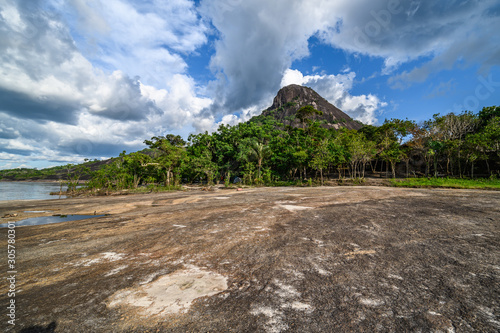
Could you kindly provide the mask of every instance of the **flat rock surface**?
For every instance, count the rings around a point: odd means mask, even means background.
[[[410,332],[498,332],[500,328],[500,192],[489,191],[371,187],[318,187],[314,188],[263,188],[209,192],[198,191],[37,201],[0,202],[0,215],[19,214],[13,218],[0,219],[2,223],[51,214],[111,214],[85,220],[16,228],[16,326],[7,325],[8,286],[3,282],[0,287],[0,315],[2,326],[11,332]],[[7,228],[0,230],[2,254],[7,250]],[[1,255],[0,270],[7,274],[6,255]]]

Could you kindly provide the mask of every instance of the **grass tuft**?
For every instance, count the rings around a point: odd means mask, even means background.
[[[500,190],[500,179],[481,178],[475,179],[444,178],[410,178],[406,179],[394,179],[390,180],[393,186],[399,187],[426,188],[446,188],[469,189],[487,189]]]

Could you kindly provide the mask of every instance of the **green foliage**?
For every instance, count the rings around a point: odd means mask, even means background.
[[[311,117],[314,115],[323,115],[322,111],[319,111],[315,109],[312,105],[309,105],[302,107],[296,112],[296,116],[302,123],[304,130],[305,128],[305,124],[309,119]]]
[[[478,116],[480,120],[482,125],[486,125],[491,119],[495,117],[500,118],[500,107],[496,106],[493,106],[489,107],[485,107],[479,112]]]
[[[176,183],[179,179],[179,175],[175,176],[181,171],[186,158],[186,151],[185,147],[186,142],[179,136],[169,134],[164,137],[154,137],[150,140],[145,140],[144,143],[148,145],[152,149],[156,150],[157,154],[153,159],[153,163],[149,164],[156,167],[156,174],[159,180],[164,180],[166,186],[170,187],[172,182]]]
[[[65,166],[55,166],[57,167],[46,168],[44,169],[28,168],[8,169],[0,170],[0,179],[11,180],[32,180],[41,179],[39,180],[48,179],[58,179],[59,177],[63,178],[65,177],[64,170]]]
[[[67,187],[67,192],[75,192],[79,183],[80,178],[85,175],[90,173],[90,169],[83,164],[76,165],[70,164],[69,164],[65,166],[67,173],[66,177],[67,183],[66,181]]]
[[[231,178],[231,174],[229,171],[226,175],[226,176],[224,180],[224,186],[227,188],[231,187],[231,181],[230,183]]]
[[[216,175],[218,167],[216,163],[213,161],[213,157],[211,151],[206,149],[198,155],[198,156],[192,157],[190,162],[192,168],[198,175],[202,175],[206,178],[207,184],[212,185],[214,184],[214,179]]]
[[[407,120],[393,119],[387,120],[380,126],[367,125],[358,130],[324,128],[313,116],[320,113],[309,105],[299,109],[296,116],[290,118],[290,123],[299,119],[302,123],[302,128],[285,126],[269,116],[255,117],[252,121],[234,126],[222,125],[213,134],[207,132],[189,136],[187,143],[179,136],[169,134],[143,141],[150,147],[145,151],[128,154],[124,152],[97,169],[93,168],[86,190],[95,193],[106,193],[125,190],[135,192],[177,189],[181,182],[205,182],[209,184],[223,180],[226,187],[231,186],[231,178],[240,177],[245,185],[267,186],[324,184],[326,179],[337,177],[342,184],[363,184],[366,170],[374,172],[386,171],[386,177],[400,176],[403,163],[407,174],[440,175],[462,177],[474,177],[479,174],[500,175],[500,118],[497,107],[484,108],[478,115],[466,111],[460,114],[434,115],[432,119],[420,124]],[[1,171],[0,175],[12,177],[54,173],[64,176],[68,183],[75,184],[88,173],[88,161],[80,166],[68,165],[56,170],[38,170],[26,169]],[[77,187],[71,184],[73,190]]]
[[[257,168],[258,170],[256,182],[258,184],[262,183],[261,173],[262,165],[271,154],[271,151],[268,145],[258,141],[256,138],[247,138],[242,140],[240,147],[239,160],[247,163],[254,162],[257,164]]]
[[[450,178],[439,178],[434,177],[430,178],[417,178],[398,180],[391,180],[392,184],[397,187],[440,187],[447,188],[470,189],[491,189],[500,190],[500,180],[493,178],[460,179]]]

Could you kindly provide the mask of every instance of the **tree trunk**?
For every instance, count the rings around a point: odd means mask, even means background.
[[[211,174],[211,172],[206,172],[207,181],[207,185],[212,185],[212,182],[213,178]]]
[[[394,178],[396,178],[395,171],[395,162],[391,162],[392,176]]]
[[[322,169],[320,169],[321,182],[321,186],[323,186],[323,176]]]
[[[134,178],[133,183],[134,188],[137,189],[138,187],[138,185],[140,181],[141,177],[137,176],[137,174],[134,174]]]
[[[438,173],[437,164],[437,154],[435,154],[434,157],[434,177],[437,177]]]
[[[460,158],[461,156],[460,152],[460,148],[459,146],[458,155],[458,161],[459,173],[459,177],[462,178],[462,173],[461,162]]]

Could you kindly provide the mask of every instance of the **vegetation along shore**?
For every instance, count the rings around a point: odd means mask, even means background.
[[[60,166],[41,170],[27,169],[1,170],[0,177],[5,180],[65,180],[69,192],[77,192],[77,186],[81,181],[87,184],[78,192],[89,194],[107,194],[125,189],[141,191],[157,191],[179,189],[181,184],[214,184],[258,186],[308,186],[330,184],[362,184],[369,178],[407,178],[412,180],[385,182],[396,186],[419,186],[467,188],[499,188],[500,164],[500,106],[485,107],[476,114],[467,111],[457,114],[434,115],[432,119],[419,123],[406,119],[388,119],[381,126],[364,125],[355,121],[325,100],[310,88],[293,85],[281,88],[272,105],[259,116],[234,126],[221,125],[216,132],[190,135],[187,141],[177,135],[158,136],[144,141],[149,148],[128,154],[124,151],[119,157],[101,161],[86,160],[83,164]]]

